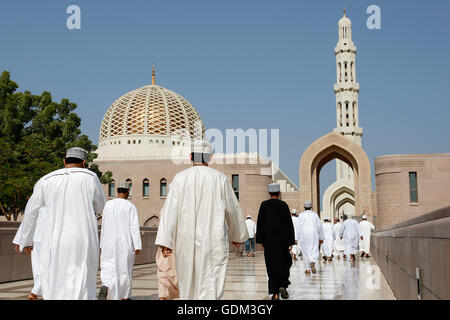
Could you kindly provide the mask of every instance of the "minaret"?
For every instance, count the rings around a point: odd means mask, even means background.
[[[355,62],[356,52],[356,47],[352,40],[351,21],[346,17],[344,9],[344,14],[338,23],[338,41],[334,50],[336,57],[337,81],[334,87],[334,92],[336,96],[336,105],[337,125],[334,131],[340,133],[345,137],[361,145],[362,130],[359,126],[358,98],[359,88],[359,83],[356,82],[356,66]],[[353,171],[343,162],[337,159],[337,180],[345,178],[353,181]]]

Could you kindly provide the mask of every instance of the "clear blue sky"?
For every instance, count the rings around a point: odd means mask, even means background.
[[[10,70],[20,89],[38,93],[48,89],[57,100],[67,97],[78,104],[78,113],[82,118],[82,130],[97,144],[98,130],[104,113],[112,102],[126,92],[150,83],[152,61],[157,62],[157,83],[182,95],[196,107],[208,128],[280,128],[280,167],[297,183],[300,156],[308,145],[335,127],[335,97],[332,90],[336,77],[334,47],[337,41],[337,23],[345,6],[353,28],[353,39],[357,47],[357,79],[361,88],[359,98],[360,126],[364,128],[363,145],[372,163],[376,156],[399,153],[441,153],[450,151],[449,74],[449,22],[450,4],[448,0],[412,1],[321,0],[317,1],[283,0],[202,0],[164,1],[142,0],[112,1],[23,0],[19,1],[2,1],[0,12],[0,70]],[[66,7],[72,4],[80,5],[82,13],[82,30],[72,32],[66,28]],[[382,30],[369,30],[366,26],[366,9],[371,3],[380,6],[382,15]],[[321,178],[322,190],[335,179],[334,165],[326,165]]]

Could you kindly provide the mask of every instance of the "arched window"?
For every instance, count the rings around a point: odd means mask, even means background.
[[[129,197],[132,197],[132,180],[128,178],[125,182],[127,183],[130,189]]]
[[[342,82],[342,75],[341,64],[339,61],[338,66],[338,81],[341,82]]]
[[[348,80],[348,64],[346,60],[344,63],[344,81],[347,82]]]
[[[114,197],[115,195],[115,182],[113,179],[108,185],[108,196],[110,197]]]
[[[162,197],[166,197],[167,195],[167,180],[164,178],[163,177],[160,181],[160,196]]]
[[[150,184],[149,186],[149,181],[148,179],[144,179],[143,182],[143,197],[149,197],[149,190]]]
[[[345,110],[346,115],[345,118],[346,126],[348,127],[350,123],[349,112],[349,101],[347,101],[345,102],[345,106],[346,112]]]
[[[342,127],[342,106],[341,102],[338,103],[339,113],[338,111],[339,117],[339,126]]]
[[[354,81],[353,76],[353,67],[354,65],[353,60],[350,65],[350,80],[353,82]]]

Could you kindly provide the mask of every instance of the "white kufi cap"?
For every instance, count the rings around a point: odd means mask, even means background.
[[[130,189],[130,187],[129,183],[125,182],[120,182],[118,188],[123,189]]]
[[[68,149],[66,153],[66,158],[76,158],[82,160],[87,160],[87,157],[88,153],[85,149],[78,147],[74,147],[69,149]]]
[[[196,140],[192,143],[191,148],[191,152],[197,153],[210,154],[211,154],[212,149],[212,145],[209,141],[205,140]]]
[[[269,193],[273,193],[280,192],[280,184],[276,183],[272,183],[268,185],[268,191]]]

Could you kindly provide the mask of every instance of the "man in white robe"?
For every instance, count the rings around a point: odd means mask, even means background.
[[[333,255],[338,257],[336,258],[340,259],[342,254],[343,255],[344,255],[345,245],[345,241],[341,239],[338,237],[340,228],[341,228],[342,224],[339,219],[335,219],[333,228],[336,235],[336,238],[334,242]]]
[[[369,258],[370,248],[371,231],[375,229],[375,227],[372,223],[367,220],[367,216],[363,214],[362,219],[362,220],[359,224],[359,226],[361,230],[363,238],[360,242],[361,257],[364,257]]]
[[[323,259],[325,260],[332,261],[332,256],[331,258],[333,247],[333,245],[336,238],[336,234],[333,226],[331,223],[329,218],[325,218],[324,221],[323,225],[324,241],[322,245]]]
[[[135,259],[135,255],[139,254],[142,248],[138,214],[137,210],[134,204],[127,200],[131,189],[127,183],[120,183],[117,189],[118,197],[107,202],[104,208],[102,216],[102,223],[100,243],[101,253],[101,277],[102,285],[99,295],[99,300],[106,300],[107,296],[112,300],[123,300],[130,299],[132,294],[132,285],[133,267]]]
[[[320,244],[323,242],[324,238],[322,223],[317,213],[312,210],[312,202],[307,200],[304,204],[305,210],[299,215],[297,223],[297,235],[296,237],[301,245],[302,255],[306,270],[305,273],[309,274],[311,273],[316,273],[316,266],[318,262]]]
[[[253,258],[255,255],[255,245],[256,227],[257,229],[256,223],[252,220],[250,215],[247,215],[245,222],[247,227],[247,230],[249,235],[249,239],[245,242],[245,246],[247,255],[247,257],[250,257],[250,254]]]
[[[34,187],[33,192],[26,206],[20,234],[17,238],[17,248],[20,252],[28,251],[32,248],[37,219],[41,208],[46,207],[48,216],[48,223],[45,234],[42,235],[39,262],[42,295],[45,300],[69,300],[96,299],[96,283],[99,253],[97,220],[95,212],[99,213],[103,210],[105,198],[102,186],[96,174],[90,170],[84,168],[87,158],[87,152],[81,148],[71,148],[67,152],[64,162],[65,168],[53,171],[39,180]]]
[[[180,299],[223,299],[225,276],[229,253],[229,239],[235,246],[248,240],[248,233],[243,214],[232,187],[226,175],[208,166],[211,156],[211,144],[206,141],[195,141],[192,146],[191,159],[193,163],[193,167],[182,171],[175,176],[170,186],[168,194],[161,212],[161,217],[155,244],[162,247],[163,254],[166,258],[174,252],[175,256]]]
[[[294,234],[297,238],[297,234],[298,234],[296,229],[297,227],[298,216],[297,215],[297,211],[296,209],[292,209],[291,212],[292,217],[292,221],[294,228]],[[299,239],[295,238],[295,242],[296,244],[292,246],[291,255],[294,261],[294,263],[297,259],[297,255],[299,254],[298,241],[298,240]]]
[[[28,297],[29,300],[37,300],[38,296],[42,296],[40,272],[39,267],[41,242],[42,236],[47,232],[44,230],[48,224],[47,217],[47,211],[45,207],[41,207],[39,211],[38,217],[37,219],[35,232],[33,238],[33,248],[31,252],[31,259],[33,278],[34,285]],[[16,244],[16,250],[20,255],[20,251],[17,247],[22,231],[22,224],[21,224],[12,243]]]
[[[355,261],[356,257],[355,255],[359,252],[359,239],[363,240],[363,237],[357,221],[353,217],[353,213],[347,214],[348,219],[344,221],[339,231],[339,238],[345,240],[345,254],[346,256],[350,255],[350,261]]]

